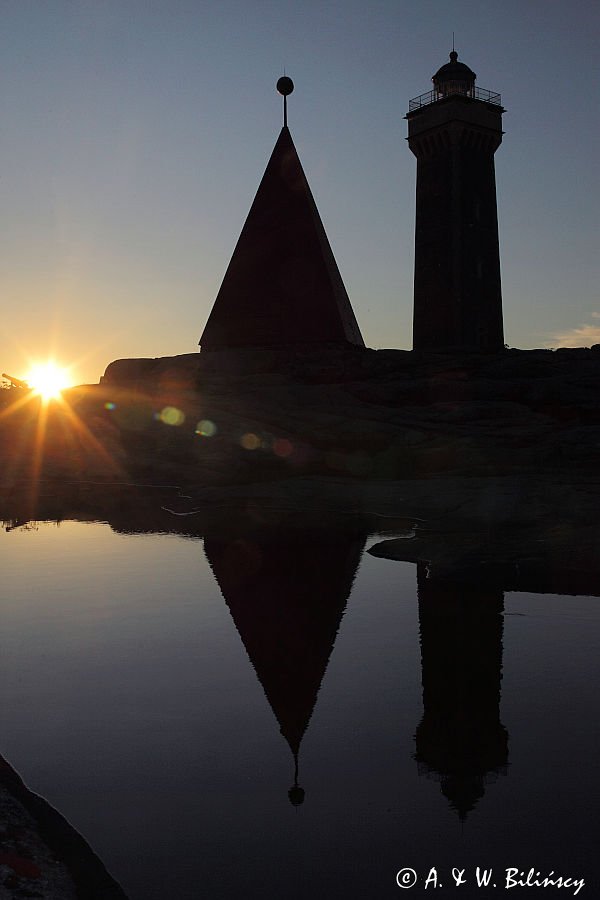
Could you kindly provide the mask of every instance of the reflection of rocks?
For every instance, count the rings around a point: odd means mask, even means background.
[[[334,536],[301,531],[285,535],[259,528],[227,539],[205,538],[205,552],[244,645],[295,760],[296,767],[294,783],[288,797],[295,806],[303,801],[304,793],[298,785],[297,763],[301,742],[312,714],[364,546],[364,536],[340,533]]]
[[[484,794],[485,784],[505,772],[508,756],[508,735],[499,718],[500,688],[502,660],[503,592],[442,585],[427,578],[426,568],[421,564],[418,568],[418,595],[421,643],[424,716],[416,731],[416,756],[420,773],[440,780],[442,792],[461,818],[465,818]]]
[[[45,900],[125,900],[125,893],[111,877],[85,841],[65,819],[43,799],[29,791],[15,771],[0,756],[0,896],[6,900],[29,897]]]
[[[458,476],[396,480],[363,481],[349,478],[303,477],[239,484],[188,488],[183,491],[169,485],[151,488],[145,484],[74,482],[67,484],[46,481],[34,496],[27,481],[0,496],[0,516],[10,527],[36,519],[47,520],[75,519],[107,521],[116,530],[126,532],[169,532],[199,536],[228,533],[232,516],[246,515],[249,527],[264,525],[313,529],[317,523],[324,534],[353,527],[361,533],[398,532],[417,521],[416,535],[411,540],[395,539],[380,542],[369,550],[372,555],[414,562],[427,562],[431,577],[457,582],[485,585],[506,590],[528,590],[540,592],[597,594],[600,581],[600,526],[596,512],[600,506],[600,482],[596,479],[558,478],[551,480],[533,475],[489,478]]]
[[[529,481],[501,479],[480,483],[480,491],[469,492],[468,487],[453,510],[430,509],[411,540],[387,539],[370,548],[369,553],[379,557],[427,564],[430,577],[438,581],[512,591],[600,595],[600,558],[597,553],[600,537],[600,526],[597,515],[600,502],[600,485],[596,483],[571,481],[549,484],[533,477]],[[434,488],[449,501],[450,496],[444,481],[438,481]]]

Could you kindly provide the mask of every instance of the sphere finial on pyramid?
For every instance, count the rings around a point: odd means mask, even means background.
[[[278,79],[276,86],[278,91],[284,97],[284,127],[287,127],[287,96],[293,92],[294,86],[292,79],[284,75]]]

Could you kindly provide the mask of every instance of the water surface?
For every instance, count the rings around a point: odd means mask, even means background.
[[[211,897],[382,897],[404,895],[394,879],[402,867],[415,869],[419,881],[409,896],[429,896],[423,881],[434,866],[444,887],[437,896],[480,896],[473,886],[475,866],[492,867],[500,890],[507,867],[586,879],[579,896],[595,896],[593,837],[598,810],[598,598],[467,589],[429,583],[423,568],[368,556],[363,550],[376,540],[351,527],[344,532],[242,528],[233,517],[230,530],[199,539],[173,534],[122,534],[105,524],[68,521],[1,532],[2,579],[0,676],[2,753],[32,788],[56,807],[85,837],[132,900]],[[452,889],[451,867],[465,868],[466,887]]]

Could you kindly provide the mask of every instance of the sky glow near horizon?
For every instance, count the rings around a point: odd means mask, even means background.
[[[289,125],[367,346],[411,348],[415,161],[407,146],[405,116],[410,98],[431,89],[430,77],[448,58],[453,30],[459,55],[477,74],[477,85],[503,94],[505,140],[495,155],[506,343],[522,348],[600,343],[600,302],[598,294],[597,38],[600,12],[581,0],[520,0],[443,3],[424,0],[418,4],[390,0],[294,3],[284,0],[225,0],[221,2],[84,0],[4,0],[0,38],[0,190],[3,240],[0,247],[0,281],[3,299],[1,370],[22,378],[34,362],[52,357],[73,368],[76,381],[96,382],[110,361],[122,357],[163,356],[194,352],[282,123],[282,104],[274,84],[285,68],[296,84],[288,103]]]

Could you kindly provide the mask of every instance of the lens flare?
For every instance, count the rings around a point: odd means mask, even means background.
[[[240,441],[242,447],[247,450],[254,450],[258,449],[261,445],[261,441],[259,437],[254,433],[248,432],[243,435]]]
[[[208,419],[204,419],[199,421],[196,426],[195,433],[201,436],[206,437],[211,437],[216,434],[217,430],[215,423]]]
[[[68,387],[72,384],[68,369],[60,366],[55,362],[50,360],[47,362],[34,365],[27,375],[25,380],[35,393],[40,396],[46,401],[60,397],[62,390]]]
[[[273,444],[273,451],[276,456],[284,459],[289,457],[293,452],[294,448],[292,443],[287,438],[277,438]]]
[[[165,406],[157,416],[157,417],[163,424],[173,426],[179,426],[183,424],[185,420],[185,415],[183,411],[173,406]]]

